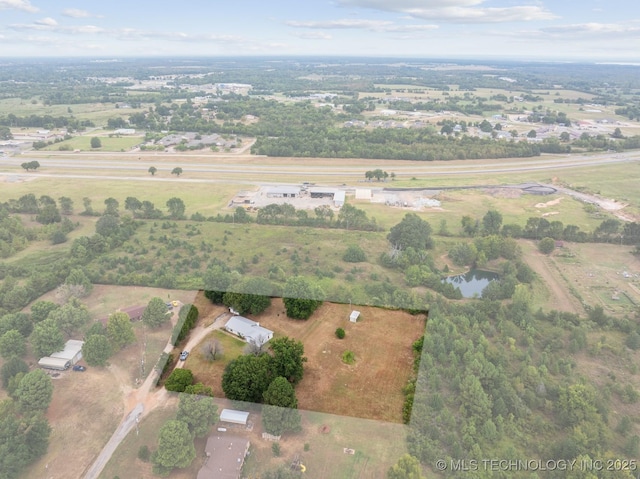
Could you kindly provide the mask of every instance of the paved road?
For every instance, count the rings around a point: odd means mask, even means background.
[[[455,163],[451,162],[412,162],[408,165],[403,161],[393,166],[395,174],[440,176],[534,171],[571,168],[633,162],[640,160],[640,152],[634,151],[617,154],[571,155],[550,157],[546,156],[523,159],[485,160],[467,160]],[[38,172],[28,173],[29,176],[54,176],[58,177],[136,180],[155,181],[220,182],[210,179],[164,178],[150,177],[147,171],[150,166],[156,166],[159,171],[169,172],[174,168],[158,165],[148,158],[138,160],[133,157],[127,160],[119,160],[79,157],[73,159],[49,157],[45,158],[25,155],[18,157],[0,157],[0,172],[3,166],[19,166],[24,162],[36,160],[40,163],[42,170],[51,169],[68,169],[142,172],[145,176],[115,176],[71,175],[64,173]],[[181,157],[180,166],[187,172],[241,175],[268,175],[281,177],[307,175],[313,175],[363,178],[365,170],[377,167],[376,160],[371,160],[371,164],[355,166],[346,166],[331,164],[332,159],[315,159],[313,165],[292,163],[288,165],[273,164],[265,165],[250,163],[243,164],[241,160],[230,163],[219,162],[214,158],[205,163],[186,162]],[[384,168],[389,169],[388,163]]]

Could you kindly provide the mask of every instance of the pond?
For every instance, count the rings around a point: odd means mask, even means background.
[[[493,280],[499,279],[499,274],[482,270],[473,269],[464,274],[448,277],[443,280],[446,282],[452,284],[461,291],[463,297],[466,298],[480,297],[484,288]]]

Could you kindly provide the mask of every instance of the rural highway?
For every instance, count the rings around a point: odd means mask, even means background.
[[[73,158],[40,157],[36,155],[24,155],[16,157],[0,157],[0,172],[16,175],[15,171],[7,170],[3,167],[19,167],[23,162],[38,161],[41,166],[39,172],[20,172],[31,177],[47,176],[86,179],[108,179],[154,181],[174,181],[209,183],[222,182],[219,178],[165,178],[153,177],[148,174],[148,168],[153,165],[161,172],[170,172],[177,164],[187,173],[209,173],[219,175],[261,176],[265,175],[276,176],[280,178],[288,176],[312,175],[362,178],[366,170],[380,166],[381,161],[373,160],[369,163],[356,166],[345,166],[335,163],[337,159],[291,159],[291,164],[256,164],[253,156],[251,162],[243,162],[244,158],[231,158],[229,163],[221,162],[216,158],[210,156],[207,161],[197,163],[190,159],[176,157],[169,166],[163,166],[173,157],[161,156],[155,158],[130,156],[130,159],[112,159],[113,156],[106,157],[84,155]],[[640,161],[640,152],[634,151],[621,153],[590,155],[545,156],[523,159],[485,160],[467,160],[452,162],[410,162],[399,160],[391,167],[388,160],[382,168],[391,169],[397,174],[440,176],[521,172],[573,168],[635,162]],[[99,170],[105,172],[137,172],[142,174],[138,177],[131,174],[117,175],[99,175],[67,173],[63,170]],[[270,158],[266,161],[282,161],[282,158]]]

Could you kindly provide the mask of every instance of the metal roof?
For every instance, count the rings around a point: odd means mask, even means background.
[[[301,188],[292,186],[278,186],[276,187],[272,187],[267,190],[267,194],[300,194]]]
[[[70,361],[76,357],[82,350],[82,347],[85,341],[75,340],[68,340],[65,345],[64,350],[56,352],[50,355],[51,358],[66,359],[64,360]]]
[[[256,322],[242,316],[237,315],[229,319],[225,326],[225,329],[244,338],[248,341],[265,344],[273,335],[273,332],[261,326]]]
[[[232,423],[237,424],[246,425],[248,420],[249,412],[227,409],[222,409],[220,416],[220,421]]]
[[[197,479],[237,479],[241,477],[242,471],[242,466],[250,444],[247,439],[236,436],[229,436],[225,434],[219,435],[211,435],[207,440],[205,451],[207,458],[204,464],[197,474]]]

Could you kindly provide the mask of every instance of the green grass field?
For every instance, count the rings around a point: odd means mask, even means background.
[[[42,150],[51,151],[59,151],[61,147],[73,150],[90,151],[107,151],[111,152],[126,151],[139,144],[144,140],[140,137],[132,137],[128,136],[120,137],[99,136],[93,134],[85,136],[77,136],[72,138],[46,147]],[[95,149],[91,148],[91,139],[94,135],[100,138],[102,146]]]

